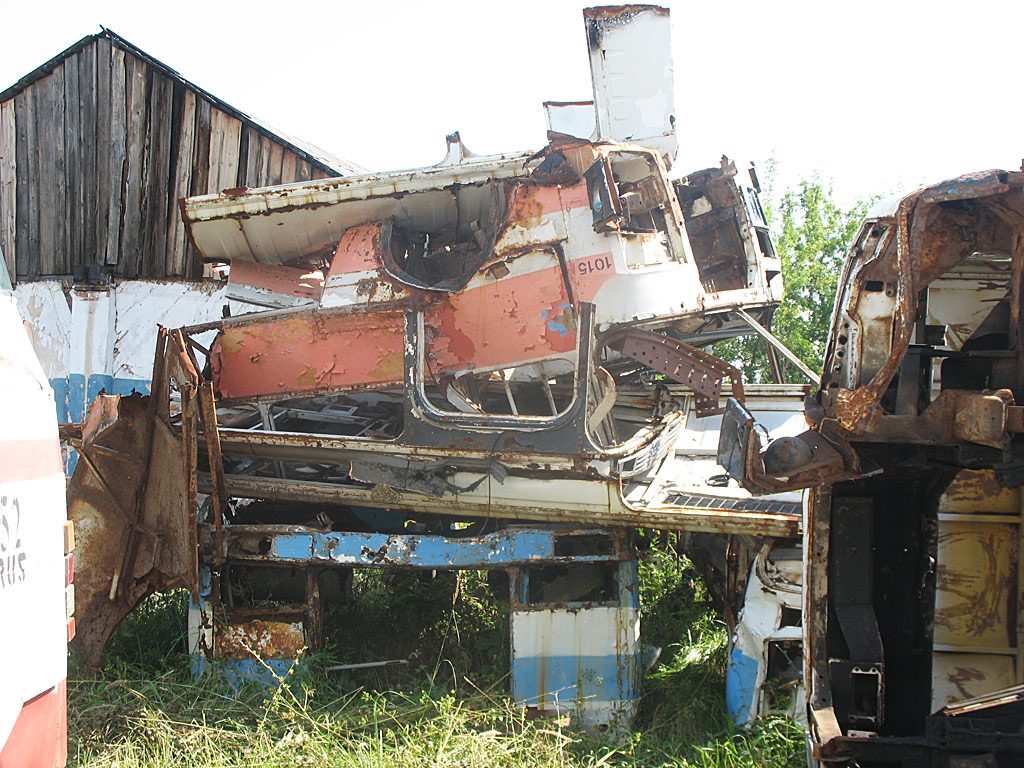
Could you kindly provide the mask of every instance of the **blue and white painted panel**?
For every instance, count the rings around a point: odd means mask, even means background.
[[[640,639],[640,624],[635,561],[620,562],[617,569],[618,599],[613,603],[585,603],[565,605],[538,604],[511,610],[512,652],[512,694],[517,703],[554,713],[572,713],[584,727],[598,730],[615,729],[627,724],[635,713],[638,695]]]
[[[802,642],[802,627],[784,620],[785,615],[798,615],[802,606],[801,581],[801,560],[782,550],[778,552],[762,551],[755,557],[747,584],[744,601],[730,645],[726,682],[726,702],[728,711],[737,724],[743,725],[771,713],[786,714],[802,725],[806,721],[806,701],[801,669],[772,668],[772,645],[799,648]],[[784,695],[776,695],[776,690],[790,677],[794,677],[785,687]],[[778,654],[774,659],[774,664],[782,664],[786,658]]]
[[[101,390],[109,394],[148,393],[151,382],[154,351],[159,326],[173,328],[220,319],[226,304],[236,314],[253,308],[227,301],[225,284],[216,282],[192,282],[126,281],[104,287],[67,287],[59,281],[37,281],[19,284],[15,291],[20,314],[30,330],[34,347],[55,395],[58,418],[61,422],[81,422],[90,403]]]
[[[502,567],[545,561],[583,562],[616,560],[615,547],[610,545],[608,554],[562,556],[556,555],[556,540],[578,532],[562,530],[517,527],[478,536],[449,537],[436,535],[396,534],[351,532],[319,532],[285,533],[268,536],[269,546],[267,553],[258,559],[293,562],[328,561],[339,565],[363,567],[475,568]],[[236,525],[231,533],[235,535],[244,534],[244,528]],[[593,534],[600,532],[591,530],[582,533]]]

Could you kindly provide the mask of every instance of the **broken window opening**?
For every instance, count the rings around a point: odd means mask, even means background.
[[[606,156],[597,160],[584,174],[587,183],[589,200],[593,218],[593,224],[595,231],[601,233],[617,229],[624,223],[624,219],[610,163]]]
[[[570,369],[558,374],[553,371],[569,367],[549,363],[478,374],[470,373],[455,378],[428,384],[424,390],[431,403],[441,411],[450,411],[453,405],[461,413],[521,416],[554,417],[564,413],[573,402],[573,383],[576,375]]]
[[[572,603],[613,603],[618,599],[617,562],[600,562],[563,565],[538,566],[524,569],[524,574],[527,580],[526,603],[533,606]]]
[[[467,184],[448,187],[446,205],[436,205],[434,198],[426,210],[410,215],[419,202],[417,193],[402,198],[394,213],[383,221],[379,250],[385,271],[402,283],[425,290],[458,291],[471,279],[492,254],[495,241],[506,221],[515,195],[509,192],[510,182],[493,180],[483,184]]]
[[[767,664],[765,685],[762,690],[763,701],[762,714],[774,713],[789,714],[792,710],[793,698],[802,682],[802,665],[803,661],[802,642],[798,640],[768,640],[767,645]]]
[[[583,388],[579,359],[590,360],[589,350],[581,351],[581,344],[589,344],[593,328],[592,308],[585,304],[578,320],[576,310],[567,307],[566,314],[571,315],[567,321],[576,340],[574,350],[563,355],[512,368],[496,369],[473,375],[479,384],[481,374],[487,386],[479,397],[490,393],[495,410],[485,411],[483,405],[470,399],[469,381],[449,392],[452,379],[446,379],[447,372],[435,372],[433,361],[425,356],[425,341],[428,337],[422,313],[408,314],[406,318],[406,344],[414,348],[415,362],[412,385],[413,396],[427,420],[455,423],[470,428],[488,428],[496,425],[495,419],[501,419],[505,428],[522,428],[531,429],[551,425],[566,417],[575,406]],[[570,390],[571,398],[564,408],[554,415],[546,412],[543,416],[516,414],[518,407],[509,379],[539,382],[544,393],[545,409],[549,409],[555,397],[548,401],[544,381],[551,387],[551,372],[558,376],[573,370],[573,384]],[[494,398],[495,387],[500,387],[498,397]],[[428,387],[434,396],[428,396]],[[466,419],[477,415],[479,419]],[[504,405],[498,405],[503,397]]]
[[[393,441],[402,433],[405,410],[402,393],[382,391],[292,399],[270,403],[249,404],[217,408],[217,415],[219,427],[257,432],[282,432],[377,441]],[[326,462],[264,458],[256,456],[232,455],[226,452],[224,456],[224,466],[226,474],[305,480],[348,484],[352,483],[347,466]]]
[[[306,602],[307,588],[307,569],[282,566],[256,566],[231,563],[222,568],[220,576],[221,603],[228,609],[266,609],[272,612],[292,610],[301,612],[301,606]]]
[[[654,241],[639,249],[632,249],[627,252],[627,260],[631,266],[648,266],[672,260],[683,260],[685,251],[680,240],[680,234],[670,223],[666,208],[669,193],[663,179],[663,172],[650,155],[642,152],[612,152],[597,160],[585,173],[593,217],[594,229],[598,232],[617,232],[622,235],[639,235],[654,236]],[[661,247],[650,247],[655,242]]]
[[[777,256],[770,237],[766,217],[756,189],[738,182],[735,163],[724,159],[721,167],[708,169],[692,174],[674,183],[674,189],[682,210],[686,230],[705,291],[714,292],[744,289],[752,286],[756,273],[751,269],[764,260],[775,261]]]
[[[567,534],[565,535],[556,535],[554,542],[554,556],[559,557],[612,555],[615,548],[615,539],[605,534]]]
[[[506,570],[450,570],[375,568],[351,569],[345,599],[332,599],[329,590],[322,585],[324,644],[341,664],[329,672],[366,689],[393,690],[403,674],[425,662],[431,664],[440,659],[450,659],[459,667],[468,662],[478,669],[486,669],[507,688],[510,668],[509,576]],[[449,634],[454,615],[461,641],[454,645]],[[375,665],[344,669],[345,664]]]
[[[218,422],[220,426],[239,429],[293,432],[384,440],[396,438],[401,432],[404,413],[401,393],[396,392],[374,391],[341,395],[290,399],[273,402],[223,407],[218,408]],[[267,426],[268,416],[273,428]]]
[[[457,291],[464,286],[485,262],[490,252],[490,243],[486,234],[479,229],[479,240],[452,242],[450,234],[409,231],[396,227],[392,218],[386,221],[381,233],[381,251],[383,264],[387,272],[402,283],[425,290]]]
[[[802,612],[801,608],[783,604],[781,608],[779,624],[779,628],[788,627],[798,627],[802,626]]]

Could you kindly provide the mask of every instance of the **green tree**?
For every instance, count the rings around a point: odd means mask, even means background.
[[[846,252],[866,212],[869,201],[860,201],[847,210],[835,203],[832,189],[816,175],[813,179],[801,181],[798,186],[785,191],[777,205],[769,205],[768,216],[782,268],[785,290],[784,297],[773,318],[771,330],[786,346],[815,371],[821,371],[837,284]],[[769,382],[773,381],[765,344],[758,336],[736,338],[715,345],[714,354],[742,368],[746,382]],[[784,382],[802,382],[806,379],[780,355]],[[774,165],[769,164],[769,179],[773,176]]]

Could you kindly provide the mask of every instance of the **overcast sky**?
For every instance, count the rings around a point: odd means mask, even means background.
[[[545,142],[542,101],[590,99],[590,80],[580,3],[563,0],[494,2],[247,2],[243,3],[37,2],[2,0],[6,35],[0,54],[0,87],[6,87],[77,40],[105,25],[221,99],[281,129],[378,171],[432,164],[444,157],[444,135],[458,129],[469,149],[481,153],[537,148]],[[1024,151],[1024,106],[1020,84],[1024,2],[824,2],[739,2],[671,2],[679,155],[677,167],[691,171],[714,164],[722,153],[763,163],[772,155],[781,163],[783,183],[820,172],[844,200],[907,189],[969,171],[997,167],[1019,169]]]

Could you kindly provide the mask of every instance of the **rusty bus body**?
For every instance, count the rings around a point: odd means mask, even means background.
[[[750,439],[750,421],[731,404],[719,457],[748,488],[811,487],[807,501],[804,549],[804,662],[813,761],[827,765],[1010,766],[1023,760],[1024,691],[1021,552],[1024,407],[1024,327],[1020,309],[1024,256],[1024,172],[990,171],[957,178],[876,206],[861,227],[842,271],[820,389],[807,414],[816,427],[787,447],[788,465],[771,473],[769,451]]]
[[[287,669],[303,647],[321,648],[330,583],[356,567],[489,568],[509,571],[515,698],[546,712],[576,711],[587,726],[612,727],[634,710],[640,654],[635,552],[625,529],[634,526],[791,539],[800,533],[795,503],[753,500],[744,488],[724,488],[705,439],[721,417],[723,389],[744,400],[739,371],[700,348],[716,340],[764,330],[782,294],[779,260],[773,251],[753,169],[730,161],[687,176],[669,175],[675,147],[666,11],[649,5],[585,10],[595,94],[590,127],[548,102],[549,144],[540,151],[477,157],[452,134],[446,159],[437,166],[256,189],[234,189],[181,201],[181,214],[198,254],[228,271],[226,285],[188,306],[201,306],[201,322],[160,328],[145,395],[100,394],[80,420],[62,431],[78,458],[69,486],[70,514],[80,524],[79,643],[94,662],[117,623],[148,593],[182,585],[191,591],[190,642],[197,673],[213,664],[233,679]],[[109,293],[92,301],[114,338],[125,338]],[[795,412],[804,395],[786,389],[764,396]],[[275,608],[241,602],[273,582]],[[701,445],[694,456],[676,447],[686,434]],[[610,681],[595,688],[578,680]]]

